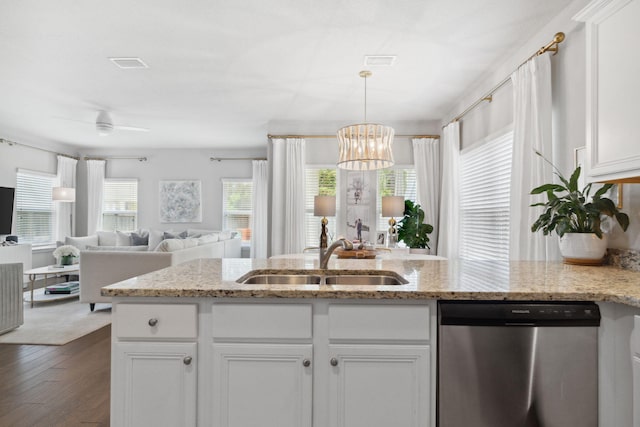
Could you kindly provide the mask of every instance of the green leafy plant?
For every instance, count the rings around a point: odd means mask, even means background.
[[[410,248],[430,248],[428,244],[429,240],[428,234],[434,230],[432,225],[423,223],[425,215],[419,204],[415,204],[410,200],[405,200],[404,216],[398,223],[398,239],[403,241]]]
[[[554,231],[561,237],[566,233],[594,233],[601,239],[603,232],[601,226],[603,216],[615,218],[625,232],[629,225],[629,218],[627,214],[620,212],[612,200],[603,196],[614,184],[605,184],[590,197],[592,183],[587,184],[581,191],[578,187],[578,181],[581,171],[580,166],[575,169],[568,181],[556,167],[540,153],[536,151],[537,155],[541,157],[554,168],[554,173],[560,180],[562,184],[545,184],[533,189],[531,195],[546,193],[548,202],[535,203],[530,206],[543,206],[545,210],[534,223],[531,227],[532,233],[542,229],[545,236]]]

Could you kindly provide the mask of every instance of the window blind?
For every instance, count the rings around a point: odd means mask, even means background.
[[[52,189],[55,185],[56,179],[55,175],[19,169],[16,178],[16,232],[21,242],[30,243],[34,246],[52,244],[54,243],[54,229],[55,207],[52,201]]]
[[[412,200],[414,203],[417,197],[416,182],[416,175],[415,168],[394,168],[392,169],[386,169],[378,170],[378,187],[376,205],[377,231],[387,231],[389,227],[389,218],[382,217],[382,196],[402,196],[406,199]],[[400,220],[399,216],[396,220]]]
[[[484,143],[473,146],[461,152],[460,163],[461,172],[460,181],[460,258],[476,259],[509,260],[509,215],[511,164],[513,132],[509,132]]]
[[[305,225],[306,229],[305,234],[306,238],[305,247],[317,247],[320,241],[321,225],[321,217],[314,216],[314,197],[317,195],[336,196],[337,181],[337,174],[335,168],[329,168],[315,167],[307,165],[305,171],[306,188],[305,189]],[[336,232],[336,216],[327,218],[329,219],[328,227],[329,241],[335,240]],[[339,208],[339,198],[336,197],[336,213]]]
[[[135,231],[137,227],[138,196],[138,179],[105,179],[103,187],[103,230],[114,231]]]
[[[251,235],[252,197],[253,184],[251,179],[222,179],[223,189],[223,230],[239,231],[243,241],[250,241]]]

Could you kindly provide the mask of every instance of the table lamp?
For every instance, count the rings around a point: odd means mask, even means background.
[[[397,243],[397,234],[396,221],[394,217],[400,217],[404,215],[404,196],[382,196],[382,217],[390,217],[389,222],[387,245],[389,247],[395,247]]]
[[[336,212],[336,201],[335,196],[314,196],[314,216],[322,216],[321,225],[322,229],[320,239],[320,249],[326,249],[328,245],[327,242],[327,227],[328,221],[326,217],[329,216],[335,216]]]

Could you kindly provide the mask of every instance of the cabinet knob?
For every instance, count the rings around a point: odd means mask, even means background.
[[[338,365],[338,359],[334,357],[330,359],[330,365],[335,367],[336,366]]]
[[[158,323],[158,319],[154,318],[150,318],[148,322],[149,326],[153,327],[157,325]]]
[[[186,365],[190,365],[192,362],[192,357],[190,356],[186,356],[185,358],[184,356],[183,363]]]
[[[304,359],[303,362],[302,361],[304,367],[309,367],[311,365],[311,361],[308,359]]]

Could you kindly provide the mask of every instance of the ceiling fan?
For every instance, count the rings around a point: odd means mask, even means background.
[[[101,110],[96,118],[95,122],[91,122],[80,120],[61,117],[56,118],[61,119],[87,124],[91,124],[95,126],[98,135],[102,136],[106,136],[111,134],[114,130],[119,131],[121,130],[128,131],[149,132],[148,128],[139,127],[123,125],[114,125],[113,121],[108,111]]]
[[[96,119],[95,125],[97,131],[100,136],[106,136],[112,133],[114,129],[117,130],[122,130],[135,131],[148,132],[150,129],[146,128],[130,126],[118,125],[114,125],[111,117],[108,112],[104,111],[100,111]]]

